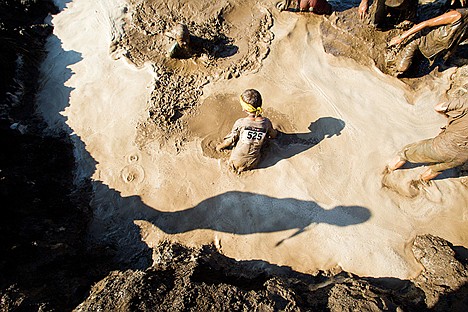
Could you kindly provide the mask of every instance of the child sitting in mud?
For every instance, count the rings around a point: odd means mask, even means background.
[[[224,141],[216,146],[216,150],[219,152],[229,147],[233,147],[228,163],[230,169],[237,173],[255,168],[260,159],[262,146],[268,138],[276,138],[277,132],[273,127],[271,121],[267,118],[262,116],[262,98],[260,93],[256,90],[252,89],[248,89],[243,92],[240,97],[240,103],[243,111],[247,113],[247,117],[238,119],[235,123],[231,131],[224,139]]]

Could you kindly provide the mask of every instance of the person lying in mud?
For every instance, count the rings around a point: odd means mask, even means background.
[[[399,54],[396,61],[396,65],[397,75],[407,71],[412,63],[417,51],[421,52],[424,57],[430,60],[432,65],[437,56],[444,55],[445,62],[455,51],[459,45],[468,43],[468,9],[462,9],[451,10],[439,16],[422,22],[414,26],[400,35],[391,39],[389,46],[399,45],[407,38],[429,27],[434,28],[425,35],[418,35],[409,43],[405,47]]]
[[[393,171],[401,167],[408,161],[414,163],[425,163],[430,164],[427,169],[420,177],[420,182],[425,183],[438,176],[442,171],[462,165],[468,161],[468,96],[466,93],[464,96],[450,101],[440,103],[435,106],[435,111],[448,117],[448,123],[436,137],[424,140],[405,146],[387,166],[388,171]]]
[[[240,103],[243,111],[247,113],[247,117],[238,119],[235,123],[231,131],[224,139],[221,143],[216,146],[216,150],[219,152],[229,147],[233,147],[228,163],[230,169],[239,174],[243,171],[254,169],[260,160],[261,153],[261,149],[265,142],[270,138],[275,138],[277,135],[277,130],[274,129],[271,122],[268,118],[262,116],[262,99],[261,95],[257,90],[251,89],[246,89],[240,96]]]
[[[295,11],[305,12],[309,12],[320,15],[330,15],[333,11],[332,6],[325,0],[296,0]],[[290,6],[291,0],[285,0],[279,2],[276,4],[277,8],[281,11],[287,10]]]
[[[176,40],[176,41],[168,51],[167,56],[171,58],[184,59],[192,57],[193,53],[191,46],[191,37],[188,29],[186,25],[182,24],[178,24],[171,33],[167,34],[172,38]]]
[[[412,22],[416,17],[418,4],[418,0],[374,0],[369,11],[369,0],[361,0],[358,10],[359,17],[362,19],[367,19],[371,25],[379,29],[387,26],[402,28],[411,28]]]

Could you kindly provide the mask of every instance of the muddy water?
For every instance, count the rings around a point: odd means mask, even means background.
[[[95,197],[92,204],[96,215],[91,226],[94,238],[113,242],[121,259],[133,259],[141,250],[141,238],[151,247],[166,239],[195,245],[215,242],[224,254],[237,259],[260,259],[304,272],[326,269],[339,265],[348,271],[369,276],[394,276],[403,278],[416,275],[420,268],[407,246],[416,233],[427,232],[441,236],[459,245],[468,245],[466,205],[468,201],[465,188],[455,179],[438,180],[435,184],[445,195],[440,202],[433,202],[424,196],[409,199],[381,188],[382,168],[398,149],[410,142],[435,135],[445,120],[432,112],[431,107],[448,84],[439,79],[434,90],[423,89],[417,94],[413,105],[409,105],[402,82],[345,57],[336,58],[324,52],[319,27],[324,17],[275,11],[273,1],[233,1],[229,17],[235,34],[252,35],[244,61],[228,75],[207,79],[198,102],[184,89],[187,81],[172,90],[160,87],[161,77],[152,65],[137,68],[123,59],[115,60],[108,56],[110,40],[119,27],[121,18],[130,19],[123,2],[82,0],[68,3],[69,8],[54,18],[55,32],[65,50],[78,52],[82,59],[60,63],[67,54],[51,53],[46,65],[66,64],[47,74],[58,75],[68,88],[69,101],[53,110],[62,112],[58,121],[69,128],[78,141],[76,155],[82,160],[79,164],[94,182]],[[259,169],[240,176],[229,173],[222,158],[214,153],[212,147],[228,132],[236,119],[242,117],[236,97],[247,88],[259,89],[264,99],[265,114],[285,134],[271,147],[272,151]],[[163,118],[168,106],[179,103],[188,132],[168,132],[177,144],[176,149],[163,148],[151,132],[142,144],[135,144],[141,122],[146,122],[155,104],[150,99],[166,99],[159,108]],[[202,21],[217,10],[211,7],[199,15],[198,8],[208,5],[205,1],[168,1],[177,19],[195,15]],[[245,17],[243,3],[253,10],[249,24],[241,23]],[[49,79],[47,94],[52,98],[57,89],[53,79]],[[141,33],[142,46],[157,37]],[[71,77],[61,77],[68,66],[73,73]],[[79,32],[83,24],[94,31]],[[177,79],[167,79],[176,86]],[[227,0],[212,6],[225,5]],[[442,78],[449,80],[447,71]]]

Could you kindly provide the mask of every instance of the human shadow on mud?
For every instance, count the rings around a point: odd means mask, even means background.
[[[292,198],[275,198],[268,196],[246,192],[230,191],[204,200],[194,207],[174,212],[165,212],[144,206],[146,219],[167,234],[178,234],[201,229],[208,229],[216,231],[241,235],[260,233],[271,233],[294,229],[297,231],[287,238],[290,238],[304,232],[309,225],[324,223],[342,227],[359,224],[368,220],[371,216],[369,209],[359,206],[337,206],[331,209],[325,209],[315,202],[300,200]]]
[[[276,139],[270,141],[263,154],[265,155],[259,163],[258,168],[266,168],[274,165],[281,160],[290,158],[315,146],[325,139],[340,135],[345,126],[345,122],[343,120],[332,117],[321,117],[310,124],[308,128],[311,131],[307,133],[285,133],[279,131],[278,136]]]

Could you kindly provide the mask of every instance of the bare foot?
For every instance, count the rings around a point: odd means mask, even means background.
[[[421,180],[425,181],[427,183],[431,180],[438,176],[441,173],[439,172],[434,172],[430,169],[427,169],[421,176]]]
[[[393,171],[398,169],[403,166],[406,162],[405,160],[401,159],[401,157],[399,156],[397,156],[394,158],[388,163],[387,168],[389,171]]]

